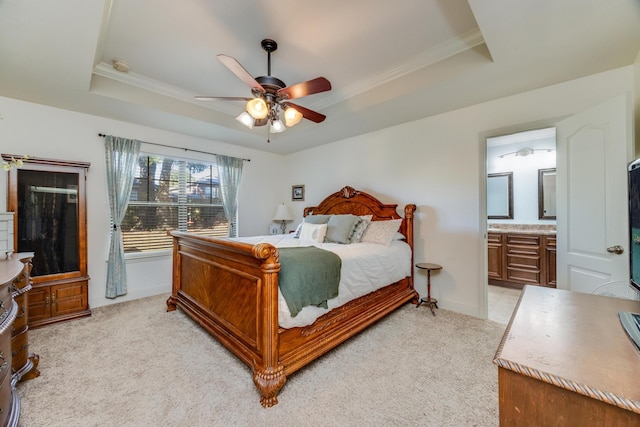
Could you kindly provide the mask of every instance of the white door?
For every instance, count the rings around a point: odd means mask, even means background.
[[[581,292],[590,293],[603,283],[614,281],[629,281],[628,240],[627,165],[632,159],[632,121],[630,96],[621,95],[595,107],[557,123],[557,264],[558,288]],[[620,253],[618,246],[625,251]]]

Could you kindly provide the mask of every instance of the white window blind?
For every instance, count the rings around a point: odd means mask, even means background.
[[[122,225],[124,248],[126,253],[145,252],[172,249],[172,238],[167,235],[167,230],[172,229],[219,237],[228,237],[229,224],[225,216],[219,189],[219,179],[215,162],[194,161],[141,153],[126,215]]]

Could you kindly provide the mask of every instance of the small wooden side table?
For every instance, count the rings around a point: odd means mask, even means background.
[[[431,263],[417,263],[416,267],[427,271],[427,299],[421,298],[417,306],[415,307],[419,307],[423,302],[427,304],[431,310],[432,313],[435,317],[435,312],[434,308],[438,308],[436,299],[430,296],[430,279],[431,271],[437,271],[442,269],[442,266],[437,264]]]

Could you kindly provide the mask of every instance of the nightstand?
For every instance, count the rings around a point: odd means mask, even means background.
[[[435,317],[435,312],[434,308],[438,308],[436,299],[430,296],[430,279],[431,271],[437,271],[442,269],[442,266],[437,264],[431,263],[417,263],[416,267],[427,271],[427,299],[421,298],[417,306],[418,307],[423,303],[427,304],[431,310],[432,313]]]

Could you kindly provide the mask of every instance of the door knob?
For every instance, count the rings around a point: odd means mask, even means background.
[[[615,246],[608,247],[607,250],[610,253],[621,254],[624,252],[624,248],[623,247],[619,245],[615,245]]]

